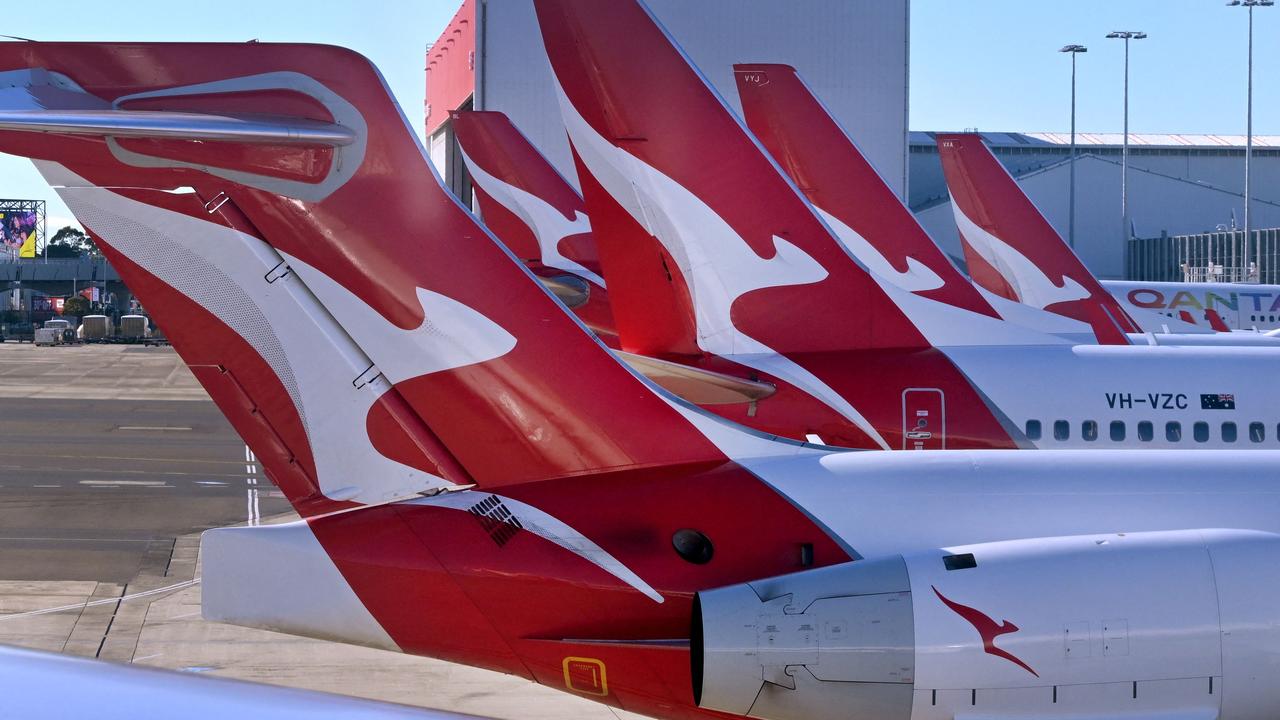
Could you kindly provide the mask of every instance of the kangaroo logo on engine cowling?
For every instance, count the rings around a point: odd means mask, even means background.
[[[1038,673],[1022,660],[1010,653],[995,646],[994,641],[999,636],[1019,631],[1019,627],[1006,619],[998,624],[991,618],[977,609],[955,602],[942,595],[935,586],[931,586],[938,598],[948,607],[972,625],[978,632],[982,640],[985,653],[1008,660],[1028,671],[1035,676],[1039,677]]]

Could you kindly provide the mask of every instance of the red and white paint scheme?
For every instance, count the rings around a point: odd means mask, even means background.
[[[733,69],[747,127],[810,202],[847,251],[877,279],[929,299],[1052,334],[1093,343],[1092,329],[1050,313],[1029,311],[1026,306],[978,288],[955,267],[872,166],[854,142],[792,67],[776,64],[738,64]]]
[[[454,115],[454,127],[486,227],[514,253],[587,327],[636,371],[688,401],[705,406],[735,406],[725,411],[742,417],[761,420],[754,427],[800,440],[823,414],[819,411],[806,412],[787,422],[783,410],[798,414],[804,404],[777,399],[762,416],[750,414],[757,402],[778,393],[776,384],[626,351],[620,341],[592,235],[582,198],[503,114],[494,112],[461,112]]]
[[[1007,299],[1061,314],[1089,324],[1103,344],[1128,344],[1127,334],[1140,329],[1088,272],[1025,195],[1009,192],[1006,184],[1014,181],[975,134],[939,134],[936,138],[970,275],[980,286]]]
[[[1272,347],[1185,347],[1084,343],[1005,320],[970,295],[964,308],[909,289],[843,244],[655,23],[640,24],[623,9],[590,20],[541,24],[586,202],[590,211],[623,347],[627,349],[630,317],[642,325],[649,308],[684,307],[680,312],[651,315],[646,323],[670,342],[639,347],[636,351],[675,360],[712,356],[783,380],[847,419],[874,442],[853,443],[812,432],[830,445],[903,449],[998,447],[1051,448],[1271,448],[1280,417],[1280,390],[1243,379],[1268,375],[1275,361]],[[839,193],[872,193],[882,183],[871,173],[823,195],[844,226],[863,230],[865,257],[891,238],[853,215],[860,205],[835,199]],[[837,176],[805,165],[820,154],[799,152],[790,123],[768,127],[808,188]],[[908,237],[918,229],[896,200],[885,213],[896,214]],[[1060,317],[1089,334],[1089,324]],[[725,416],[759,429],[756,420]]]
[[[1275,345],[1273,340],[1255,335],[1217,335],[1231,329],[1269,329],[1279,327],[1273,301],[1280,299],[1280,287],[1191,283],[1139,283],[1098,281],[1032,202],[977,134],[939,134],[936,139],[966,260],[973,281],[986,290],[1002,297],[1089,323],[1103,341],[1116,344],[1147,339],[1140,334],[1124,339],[1116,329],[1129,333],[1140,331],[1161,344],[1242,344]],[[1241,311],[1240,293],[1254,291],[1253,312]]]
[[[657,389],[611,355],[442,186],[373,65],[350,51],[311,44],[0,44],[0,151],[32,157],[71,205],[303,519],[290,525],[212,530],[203,538],[204,613],[218,620],[431,656],[510,673],[617,707],[661,718],[935,718],[960,716],[1265,718],[1280,712],[1280,688],[1265,671],[1280,645],[1273,594],[1280,585],[1276,452],[842,452],[769,438],[730,424]],[[613,43],[662,32],[640,5],[615,3],[603,14],[594,0],[537,0],[536,9],[549,46],[569,41],[569,28],[613,33]],[[853,324],[874,334],[901,332],[863,317]],[[800,243],[805,215],[780,230]]]
[[[1201,327],[1212,326],[1215,320],[1222,323],[1226,329],[1256,331],[1264,333],[1280,329],[1280,286],[1263,284],[1114,281],[1103,280],[1102,285],[1135,317],[1148,317],[1154,312],[1156,324],[1175,324],[1186,312]]]
[[[609,345],[617,347],[616,331],[596,248],[582,198],[502,113],[465,111],[453,114],[453,128],[472,182],[479,213],[486,226],[594,332]]]

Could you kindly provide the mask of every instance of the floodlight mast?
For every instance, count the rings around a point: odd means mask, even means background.
[[[1076,54],[1087,52],[1087,47],[1077,44],[1070,44],[1061,48],[1059,52],[1070,54],[1072,66],[1071,79],[1070,155],[1069,166],[1069,229],[1068,236],[1069,246],[1074,249],[1075,245],[1075,192],[1076,188],[1075,167],[1077,151],[1076,146]]]
[[[1250,197],[1252,138],[1252,88],[1253,8],[1258,7],[1266,7],[1274,5],[1274,0],[1232,0],[1226,5],[1247,7],[1248,12],[1247,91],[1246,126],[1246,141],[1244,171],[1244,239],[1242,266],[1245,281],[1249,281],[1252,276],[1249,270],[1250,255],[1252,240],[1251,230]]]
[[[1114,31],[1104,36],[1108,39],[1123,39],[1125,44],[1123,114],[1123,129],[1121,175],[1122,235],[1123,249],[1125,253],[1125,269],[1127,278],[1131,275],[1129,244],[1131,233],[1131,224],[1127,200],[1127,167],[1129,136],[1128,122],[1129,112],[1129,48],[1130,40],[1138,40],[1147,38],[1147,33],[1140,31]]]

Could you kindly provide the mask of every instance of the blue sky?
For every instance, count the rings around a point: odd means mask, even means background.
[[[925,130],[976,128],[984,130],[1065,131],[1069,126],[1069,58],[1056,50],[1068,42],[1087,45],[1090,51],[1078,59],[1078,128],[1082,131],[1121,131],[1122,42],[1102,38],[1110,30],[1144,30],[1151,36],[1131,45],[1131,131],[1244,133],[1245,10],[1213,0],[912,0],[911,77],[911,128]],[[435,39],[456,10],[460,0],[378,0],[358,3],[334,0],[224,0],[208,8],[192,8],[167,0],[131,0],[123,5],[92,0],[42,0],[38,12],[7,14],[1,33],[44,40],[299,41],[346,45],[370,57],[381,69],[415,127],[421,127],[424,92],[423,57],[425,44]],[[1280,6],[1255,10],[1255,133],[1280,135],[1280,73],[1267,71],[1280,65]],[[69,213],[26,160],[0,155],[0,197],[48,199],[51,232],[71,221]]]
[[[1067,131],[1070,123],[1070,58],[1057,49],[1072,43],[1088,46],[1088,52],[1077,57],[1077,130],[1120,132],[1122,127],[1123,41],[1103,38],[1111,30],[1142,30],[1150,37],[1130,43],[1130,132],[1245,133],[1247,10],[1213,0],[912,0],[910,126],[919,130],[976,128],[994,131]],[[1254,134],[1280,134],[1280,6],[1254,10]]]

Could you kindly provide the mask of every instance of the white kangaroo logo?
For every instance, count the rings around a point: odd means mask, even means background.
[[[556,87],[566,127],[582,162],[604,189],[664,246],[675,260],[692,294],[698,345],[703,350],[768,373],[805,390],[837,411],[887,450],[888,445],[872,425],[847,400],[810,371],[738,329],[731,318],[732,305],[740,296],[758,289],[815,283],[829,276],[824,266],[793,244],[774,235],[774,256],[766,259],[757,254],[738,232],[698,197],[666,175],[601,137],[578,113],[557,81]]]
[[[562,255],[559,250],[559,244],[565,237],[590,231],[589,218],[576,210],[574,219],[569,220],[559,211],[541,198],[491,175],[463,151],[463,157],[474,182],[505,208],[521,219],[532,231],[539,245],[542,264],[580,276],[601,287],[606,287],[605,280],[578,263]]]
[[[1025,304],[1042,309],[1054,304],[1090,298],[1090,292],[1074,279],[1064,275],[1064,285],[1058,286],[1032,261],[1010,245],[979,226],[967,217],[957,203],[953,202],[952,207],[961,236],[979,255],[996,269],[1018,296],[1018,300]]]

